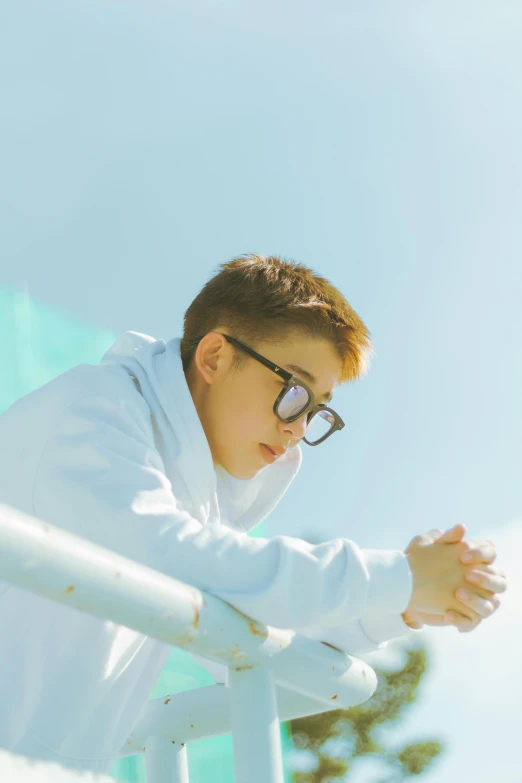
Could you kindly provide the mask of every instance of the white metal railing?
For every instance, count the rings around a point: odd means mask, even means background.
[[[186,743],[211,736],[232,731],[236,783],[283,783],[279,721],[357,705],[371,697],[376,687],[376,675],[367,663],[291,631],[265,626],[249,618],[219,598],[0,503],[0,578],[43,596],[135,630],[169,644],[176,645],[228,666],[229,685],[212,685],[149,701],[131,735],[120,750],[120,757],[145,752],[148,783],[188,783]]]

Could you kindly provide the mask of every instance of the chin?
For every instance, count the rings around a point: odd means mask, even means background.
[[[249,480],[253,478],[259,474],[263,468],[253,469],[247,473],[244,469],[239,469],[235,470],[231,469],[227,471],[235,478],[239,480]]]
[[[225,464],[224,462],[220,464],[222,468],[233,477],[239,480],[248,480],[253,478],[259,474],[264,468],[264,466],[252,467],[250,469],[246,469],[244,465],[232,464]]]
[[[258,445],[256,449],[245,448],[243,453],[233,448],[223,449],[223,453],[215,455],[214,461],[214,465],[222,468],[227,473],[234,478],[240,480],[249,480],[254,478],[269,465],[263,458]]]

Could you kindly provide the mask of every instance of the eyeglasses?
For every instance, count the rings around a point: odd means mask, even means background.
[[[285,385],[274,403],[273,410],[277,418],[286,423],[292,423],[306,413],[307,417],[307,437],[303,438],[304,442],[312,446],[316,446],[323,442],[336,431],[343,429],[345,425],[341,418],[334,410],[323,404],[319,405],[315,403],[313,391],[306,383],[259,354],[236,339],[225,334],[219,333],[231,344],[275,373],[285,381]],[[188,342],[189,347],[197,345],[203,337]]]

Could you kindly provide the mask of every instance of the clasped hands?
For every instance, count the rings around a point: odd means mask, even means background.
[[[482,620],[492,615],[501,604],[498,595],[507,589],[506,573],[492,565],[496,558],[495,545],[490,541],[463,541],[466,530],[465,525],[459,524],[446,531],[436,530],[414,537],[405,551],[413,577],[413,589],[410,603],[402,616],[405,622],[412,628],[421,628],[424,624],[436,626],[453,625],[461,632],[469,632],[475,629]]]

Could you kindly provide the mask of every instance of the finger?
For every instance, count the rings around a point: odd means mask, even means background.
[[[465,580],[471,584],[479,587],[492,593],[502,593],[506,591],[507,587],[507,579],[500,573],[494,574],[480,571],[476,569],[468,571],[465,575]]]
[[[460,588],[455,592],[455,597],[465,606],[483,618],[489,617],[496,610],[492,600],[485,599],[464,589]]]
[[[439,543],[456,543],[460,542],[463,538],[466,532],[466,528],[464,524],[459,523],[451,528],[435,539]]]
[[[461,561],[467,564],[484,563],[489,564],[493,563],[497,556],[495,545],[490,541],[479,541],[475,542],[468,542],[468,548],[461,556]]]
[[[491,600],[495,593],[491,591],[485,590],[483,588],[476,586],[477,585],[472,586],[464,582],[460,587],[466,590],[472,594],[480,597],[487,600]]]
[[[487,564],[480,563],[470,567],[466,573],[470,573],[471,569],[477,571],[495,576],[499,576],[507,581],[507,576],[505,572],[501,569],[496,566]]]
[[[443,535],[443,531],[440,529],[433,529],[429,531],[418,535],[413,539],[413,542],[425,544],[430,544],[434,542],[439,536]]]
[[[481,621],[481,618],[471,619],[454,611],[444,613],[444,618],[448,625],[453,625],[458,629],[460,633],[465,633],[474,630]]]
[[[432,529],[426,534],[434,538],[434,540],[439,538],[440,536],[444,535],[444,531],[442,529],[438,528],[436,529]]]
[[[433,529],[428,532],[423,534],[422,534],[425,541],[426,543],[426,539],[429,539],[429,543],[434,543],[438,538],[444,534],[444,531],[440,529]]]

